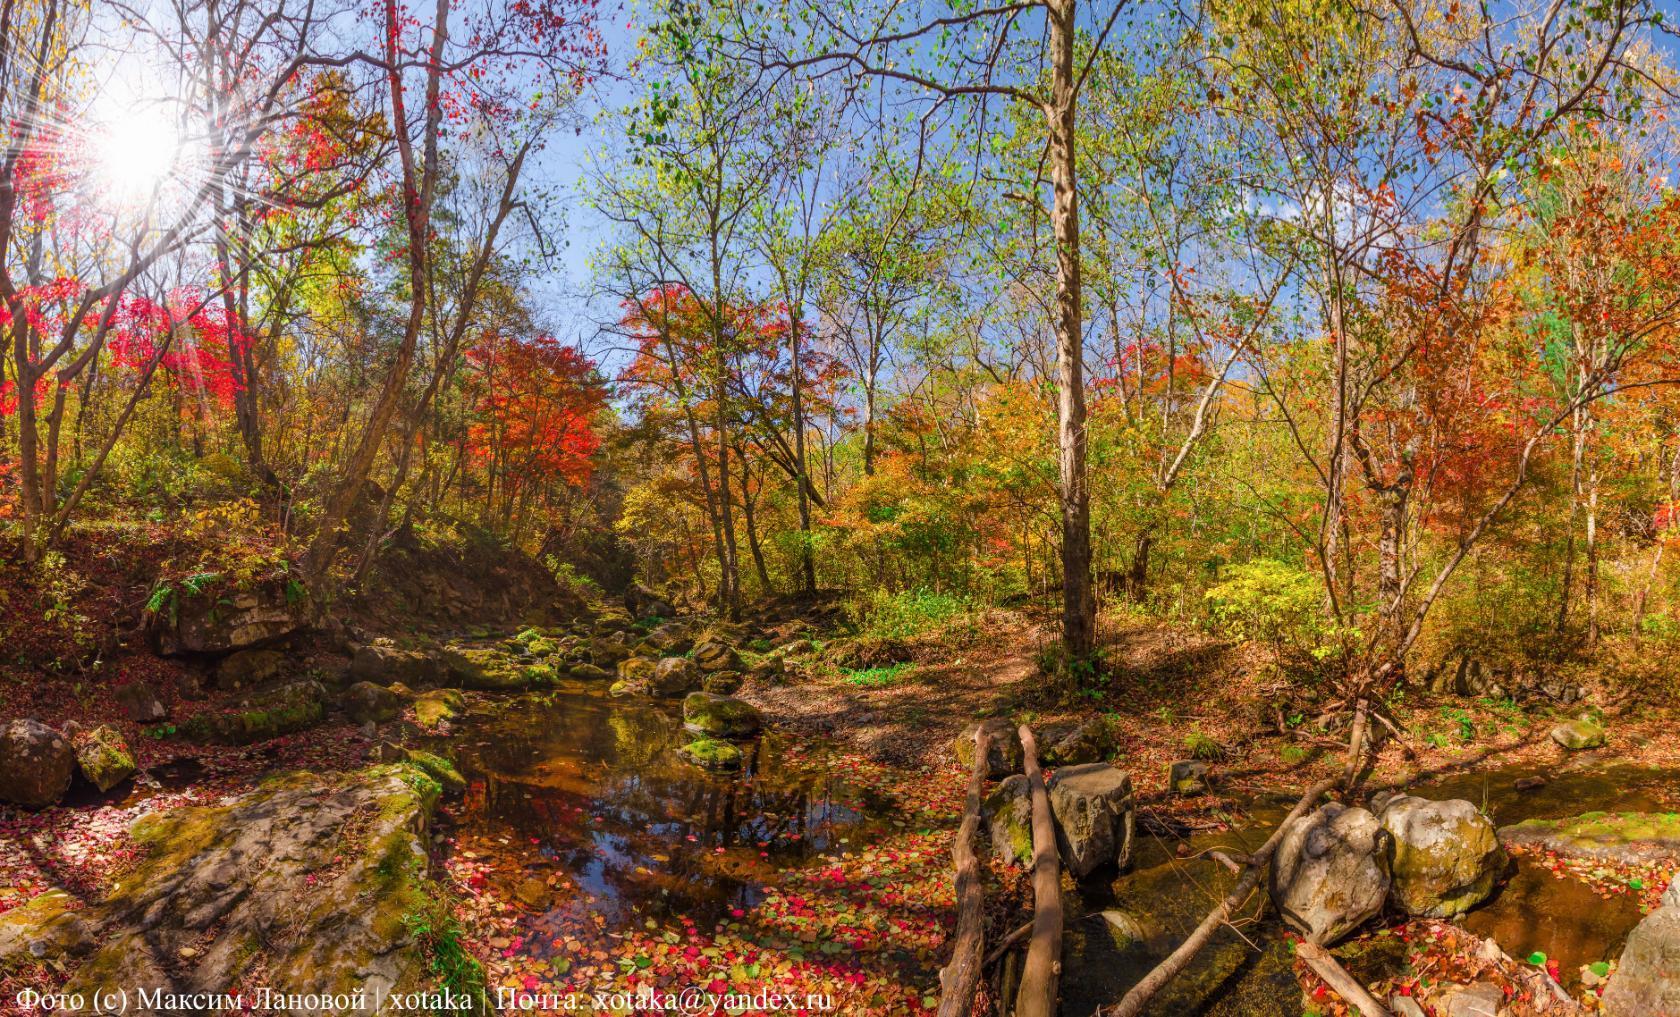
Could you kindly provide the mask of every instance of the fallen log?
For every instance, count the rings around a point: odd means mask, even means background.
[[[1060,863],[1047,790],[1039,764],[1035,738],[1029,727],[1022,725],[1018,732],[1023,746],[1024,769],[1030,788],[1033,849],[1033,875],[1034,909],[1031,936],[1016,997],[1015,1017],[1055,1017],[1060,969],[1063,914],[1060,887]]]
[[[1304,940],[1296,944],[1296,953],[1311,968],[1313,972],[1346,1002],[1366,1017],[1392,1017],[1391,1011],[1374,998],[1366,988],[1349,974],[1332,955],[1322,947],[1309,941]]]
[[[1217,930],[1253,893],[1287,826],[1309,810],[1317,799],[1337,785],[1338,780],[1325,780],[1309,789],[1261,847],[1248,856],[1236,886],[1202,921],[1182,943],[1143,978],[1114,1006],[1098,1012],[1099,1017],[1137,1017],[1151,998],[1186,967]]]
[[[983,724],[975,732],[975,753],[964,813],[952,848],[955,876],[957,919],[950,962],[940,970],[941,995],[937,1012],[938,1017],[970,1017],[981,974],[984,949],[983,891],[980,868],[973,844],[980,820],[981,803],[988,766],[988,732]]]

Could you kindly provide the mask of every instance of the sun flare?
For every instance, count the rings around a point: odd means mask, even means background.
[[[157,194],[168,179],[179,172],[183,156],[183,144],[177,125],[162,109],[129,109],[109,122],[92,139],[95,182],[103,197],[118,204],[129,205],[146,202]]]

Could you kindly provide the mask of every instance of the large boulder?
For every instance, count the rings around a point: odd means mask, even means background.
[[[403,706],[402,698],[396,693],[385,687],[364,680],[351,685],[341,696],[342,707],[351,720],[357,723],[384,723],[396,719],[401,713]]]
[[[728,671],[740,671],[743,667],[742,660],[734,647],[721,639],[709,638],[696,644],[689,655],[696,667],[705,672]]]
[[[665,698],[683,697],[700,688],[702,680],[700,673],[689,659],[680,657],[669,657],[659,660],[646,684],[647,691],[652,695]]]
[[[1134,823],[1132,787],[1129,775],[1104,762],[1062,768],[1055,773],[1048,786],[1049,798],[1062,862],[1075,879],[1083,878],[1107,864],[1125,864],[1129,856]]]
[[[101,792],[108,792],[137,773],[138,769],[131,750],[121,733],[109,725],[100,725],[90,731],[82,732],[74,738],[74,748],[78,766],[84,778]]]
[[[1388,859],[1390,836],[1369,810],[1330,803],[1289,823],[1280,841],[1269,873],[1269,894],[1286,921],[1313,942],[1329,946],[1380,912],[1391,885]]]
[[[679,621],[668,621],[655,628],[647,634],[647,640],[666,654],[679,655],[686,653],[694,645],[689,624]]]
[[[56,803],[68,789],[76,769],[76,758],[69,740],[59,732],[35,720],[16,718],[0,728],[0,799],[30,808],[41,808]]]
[[[684,726],[690,731],[715,738],[730,739],[749,738],[758,733],[763,723],[758,709],[741,699],[701,691],[689,694],[683,701]]]
[[[1603,747],[1606,742],[1606,733],[1601,725],[1587,718],[1582,718],[1557,725],[1549,732],[1552,741],[1567,751],[1578,751]]]
[[[590,640],[589,652],[594,664],[604,669],[616,667],[618,662],[632,655],[631,645],[621,638],[621,633],[620,637],[608,636],[598,636]]]
[[[190,739],[234,745],[245,745],[272,739],[317,725],[323,720],[325,713],[325,689],[318,681],[297,682],[245,700],[230,710],[200,714],[181,724],[181,732]]]
[[[1649,914],[1630,933],[1617,967],[1602,995],[1601,1008],[1606,1017],[1680,1017],[1680,908],[1668,903],[1665,895],[1665,904]]]
[[[990,718],[975,724],[968,725],[953,741],[953,749],[959,764],[964,770],[972,770],[975,760],[976,733],[983,727],[988,735],[987,760],[987,779],[1000,780],[1022,770],[1024,753],[1015,727],[1005,718]]]
[[[0,931],[0,971],[35,962],[71,972],[63,991],[93,998],[122,988],[132,1002],[140,989],[180,994],[233,992],[258,983],[278,993],[349,994],[361,988],[364,1004],[328,1006],[316,1012],[371,1013],[392,992],[438,991],[416,924],[441,920],[438,891],[426,880],[429,862],[423,837],[440,789],[434,780],[411,765],[394,764],[346,774],[280,776],[228,804],[147,812],[132,828],[143,857],[107,897],[68,916],[56,901],[32,902],[21,920],[11,911]]]
[[[1390,837],[1389,867],[1392,879],[1391,899],[1408,914],[1420,917],[1451,918],[1464,913],[1488,898],[1509,864],[1492,821],[1471,803],[1463,800],[1433,801],[1411,796],[1399,796],[1388,801],[1381,811],[1381,825]]]
[[[982,815],[989,833],[994,855],[1005,864],[1025,864],[1032,858],[1031,803],[1029,782],[1025,775],[1015,774],[1003,780],[982,802]]]

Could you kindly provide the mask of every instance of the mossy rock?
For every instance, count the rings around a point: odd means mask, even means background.
[[[1014,773],[1022,772],[1024,753],[1016,729],[1008,720],[1001,718],[990,718],[966,728],[953,740],[953,749],[959,765],[966,771],[973,769],[976,731],[984,724],[988,737],[987,764],[987,779],[1000,780]]]
[[[989,832],[994,855],[1003,863],[1025,865],[1031,860],[1033,852],[1030,790],[1028,780],[1023,774],[1015,774],[1002,781],[982,802],[982,816]]]
[[[1489,897],[1509,864],[1492,822],[1471,803],[1463,800],[1432,801],[1412,796],[1399,796],[1389,800],[1381,811],[1381,825],[1390,835],[1391,902],[1413,917],[1452,918],[1465,913]]]
[[[653,677],[657,664],[656,659],[642,656],[631,656],[617,663],[616,672],[620,679],[634,683],[644,683]]]
[[[748,738],[758,733],[762,725],[761,715],[755,707],[742,700],[701,691],[689,694],[683,701],[684,726],[690,731],[716,738]]]
[[[87,934],[73,942],[37,940],[38,961],[71,973],[65,990],[90,996],[116,989],[174,989],[180,985],[176,958],[189,957],[193,991],[229,992],[257,978],[278,993],[340,993],[366,986],[368,994],[436,989],[427,948],[411,930],[411,916],[435,913],[441,890],[426,877],[429,861],[423,837],[439,791],[438,781],[408,762],[331,775],[282,774],[224,805],[165,809],[143,815],[131,829],[141,857],[133,870],[119,876],[106,898],[76,913]],[[64,921],[49,902],[40,906],[49,924]]]
[[[1499,829],[1499,837],[1505,844],[1550,850],[1569,857],[1626,862],[1674,861],[1680,858],[1680,813],[1603,812],[1595,811],[1564,819],[1533,819]]]
[[[270,694],[248,701],[245,705],[228,712],[199,714],[183,723],[180,730],[185,737],[197,741],[210,741],[233,745],[246,745],[273,739],[318,725],[325,717],[324,688],[317,682],[299,682],[282,688]]]
[[[430,691],[419,696],[412,702],[416,721],[422,727],[428,729],[436,729],[444,722],[456,719],[465,711],[465,699],[459,691],[451,689],[440,689]]]
[[[1579,751],[1603,747],[1606,743],[1606,731],[1601,725],[1589,719],[1583,718],[1557,725],[1550,733],[1551,740],[1567,751]]]
[[[732,695],[739,691],[744,681],[742,673],[734,671],[722,671],[706,676],[702,681],[702,691],[716,695],[727,696]]]
[[[571,666],[568,672],[570,676],[577,679],[589,681],[598,681],[610,679],[613,674],[603,668],[591,663],[582,663]]]
[[[108,792],[137,773],[137,767],[130,748],[121,734],[109,725],[101,725],[76,737],[74,747],[79,767],[84,777],[102,793]]]
[[[739,747],[728,741],[706,737],[701,737],[688,744],[678,751],[691,762],[704,769],[719,771],[727,771],[739,769],[743,761],[743,753]]]

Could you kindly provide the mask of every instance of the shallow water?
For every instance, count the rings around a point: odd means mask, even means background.
[[[1068,896],[1070,925],[1064,949],[1063,1015],[1082,1017],[1115,1000],[1167,955],[1234,884],[1234,876],[1210,859],[1177,857],[1177,842],[1145,838],[1132,873],[1096,878]],[[1468,929],[1493,939],[1518,959],[1540,950],[1557,961],[1567,988],[1577,986],[1580,965],[1616,957],[1641,914],[1632,895],[1601,897],[1585,884],[1520,861],[1494,898],[1461,920]],[[1675,792],[1680,772],[1620,764],[1560,771],[1542,766],[1513,767],[1420,780],[1406,790],[1432,799],[1464,798],[1487,810],[1497,824],[1570,816],[1591,810],[1672,811],[1680,802]],[[1223,929],[1197,959],[1150,1005],[1149,1014],[1218,1017],[1297,1015],[1303,1012],[1302,1000],[1278,926],[1269,920]],[[1252,801],[1241,826],[1227,833],[1191,836],[1183,844],[1189,856],[1226,845],[1245,852],[1259,845],[1287,810],[1274,800]],[[1374,981],[1402,959],[1377,953],[1348,964]],[[1129,915],[1133,936],[1122,933],[1100,915],[1106,909]],[[1518,792],[1518,779],[1545,776],[1542,787]]]
[[[775,871],[805,863],[818,853],[842,851],[880,827],[885,807],[872,796],[803,761],[790,759],[786,740],[771,734],[743,745],[746,763],[738,773],[710,774],[682,760],[676,750],[692,738],[682,728],[679,703],[607,697],[605,683],[567,682],[547,692],[477,706],[452,738],[436,740],[435,747],[451,754],[471,786],[465,800],[450,813],[455,850],[497,860],[496,873],[536,909],[574,904],[579,893],[610,922],[680,913],[702,923],[757,903]]]

